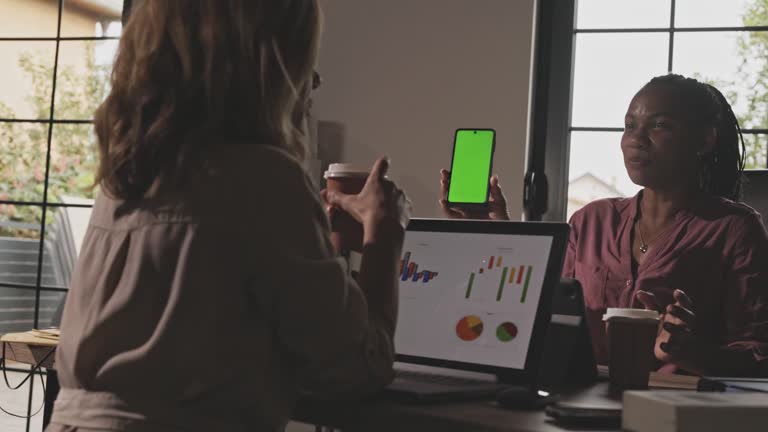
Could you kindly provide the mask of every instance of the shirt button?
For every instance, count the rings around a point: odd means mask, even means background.
[[[632,281],[630,280],[626,280],[626,284],[625,282],[626,287],[630,287],[632,285]]]

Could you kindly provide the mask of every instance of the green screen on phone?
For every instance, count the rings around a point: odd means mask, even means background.
[[[495,130],[457,130],[455,138],[453,160],[451,170],[450,185],[448,195],[448,201],[452,203],[464,203],[481,204],[486,202],[488,193],[489,181],[494,144]]]

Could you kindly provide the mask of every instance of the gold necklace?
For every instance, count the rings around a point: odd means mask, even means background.
[[[639,218],[636,222],[637,229],[639,236],[640,240],[640,244],[639,249],[642,254],[645,254],[648,250],[649,244],[645,243],[640,225],[640,223]]]
[[[664,229],[648,242],[646,243],[642,232],[640,219],[639,218],[635,220],[635,224],[637,231],[639,235],[640,243],[639,249],[642,254],[644,254],[648,251],[650,244],[654,242],[664,231]]]

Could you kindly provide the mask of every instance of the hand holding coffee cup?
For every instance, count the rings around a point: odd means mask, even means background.
[[[348,169],[346,175],[341,175],[340,166],[331,166],[326,174],[328,188],[322,193],[326,203],[331,207],[332,229],[340,235],[338,248],[352,250],[362,250],[363,245],[377,241],[382,235],[387,236],[393,229],[403,232],[410,218],[411,204],[404,192],[385,176],[390,166],[387,158],[379,158],[368,175],[360,175],[359,169],[355,175]],[[361,231],[349,229],[342,214],[347,215],[361,229],[362,239],[354,237]]]
[[[674,290],[673,297],[675,302],[663,308],[653,293],[642,291],[637,292],[637,299],[647,309],[657,311],[661,316],[661,320],[654,349],[654,353],[657,359],[666,363],[672,363],[693,373],[706,373],[706,368],[701,366],[709,359],[716,348],[705,343],[697,337],[696,328],[696,318],[693,301],[681,290]]]
[[[361,251],[363,240],[363,226],[351,216],[337,207],[328,203],[327,192],[339,192],[345,194],[357,194],[361,192],[369,176],[369,171],[348,163],[332,163],[328,168],[324,175],[327,185],[327,190],[322,191],[323,197],[326,202],[328,215],[331,223],[331,240],[338,253],[345,254],[350,251]]]

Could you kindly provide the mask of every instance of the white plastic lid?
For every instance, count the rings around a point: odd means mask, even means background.
[[[603,320],[606,321],[612,318],[641,319],[659,320],[660,316],[658,312],[651,310],[631,308],[608,308],[606,312],[603,316]]]
[[[352,164],[346,163],[333,163],[329,165],[327,170],[324,174],[324,178],[343,177],[350,177],[348,176],[361,177],[369,175],[369,170],[361,168]]]

